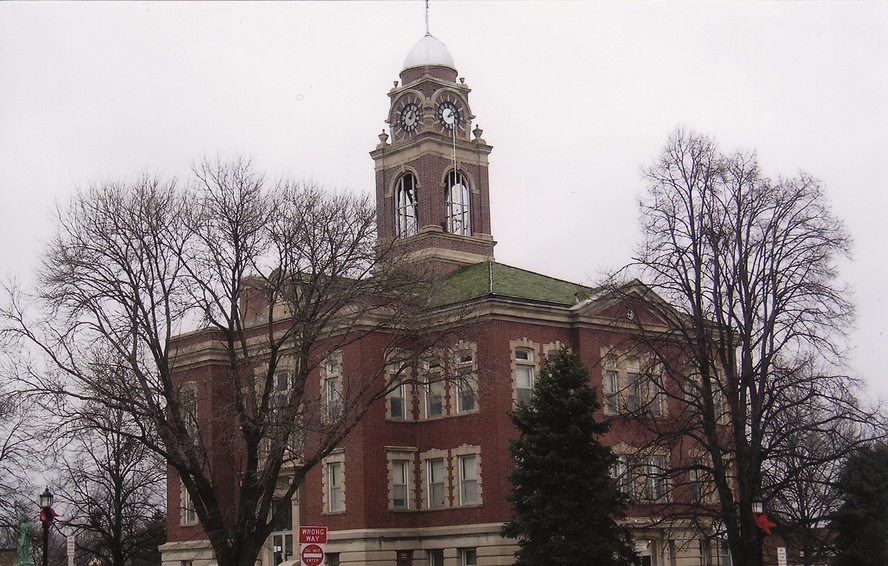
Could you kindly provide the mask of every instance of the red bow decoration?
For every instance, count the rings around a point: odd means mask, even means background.
[[[757,526],[768,535],[772,534],[771,528],[778,526],[772,521],[771,521],[765,513],[755,515],[755,521]]]
[[[55,517],[60,516],[51,508],[42,508],[40,512],[40,520],[45,523],[51,523]],[[49,514],[46,513],[47,509],[49,510]]]

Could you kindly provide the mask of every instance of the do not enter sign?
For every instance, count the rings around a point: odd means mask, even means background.
[[[314,544],[307,544],[302,548],[301,555],[302,563],[307,566],[319,566],[323,563],[324,557],[324,551],[321,546]]]

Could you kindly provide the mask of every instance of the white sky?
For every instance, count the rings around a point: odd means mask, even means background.
[[[836,213],[855,237],[854,261],[842,268],[843,277],[853,284],[859,317],[851,337],[852,371],[870,381],[874,395],[888,395],[888,381],[880,355],[888,350],[884,329],[888,315],[883,289],[888,198],[888,2],[431,2],[430,31],[448,46],[461,75],[473,89],[470,102],[485,139],[494,146],[490,168],[493,227],[498,261],[578,282],[594,283],[601,272],[627,263],[639,235],[636,202],[644,187],[639,170],[658,155],[669,134],[680,124],[717,138],[723,150],[756,149],[765,172],[774,177],[804,170],[823,180]],[[271,178],[287,176],[373,193],[371,157],[388,110],[388,93],[408,51],[425,32],[423,1],[404,2],[84,2],[0,2],[0,276],[30,277],[44,242],[51,236],[54,203],[65,203],[75,187],[146,172],[186,177],[191,163],[203,156],[246,154]]]

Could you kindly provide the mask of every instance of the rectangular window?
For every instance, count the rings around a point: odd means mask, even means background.
[[[702,467],[702,459],[698,458],[690,458],[688,464],[688,470],[689,492],[691,502],[695,503],[699,503],[703,500],[705,489],[705,472]]]
[[[181,485],[183,501],[183,525],[195,525],[198,521],[194,502],[188,490],[182,485]]]
[[[477,566],[477,551],[474,547],[470,549],[462,549],[460,553],[461,562],[461,566]]]
[[[392,506],[397,509],[409,509],[409,460],[394,460],[392,463],[393,482],[392,489]]]
[[[341,416],[342,406],[342,392],[341,369],[341,362],[336,358],[335,360],[328,360],[325,366],[324,386],[327,418],[332,421],[337,419]]]
[[[662,455],[652,455],[647,458],[647,462],[645,468],[645,476],[644,493],[645,499],[652,501],[656,501],[665,496],[666,490],[666,456]]]
[[[474,411],[476,407],[475,400],[475,391],[476,385],[474,375],[474,361],[472,352],[468,351],[458,352],[455,358],[455,373],[457,381],[457,413],[464,413]]]
[[[622,454],[616,456],[616,460],[611,467],[611,476],[617,489],[622,493],[631,496],[631,481],[629,455]]]
[[[288,413],[292,415],[290,408],[293,379],[293,373],[286,371],[275,373],[272,379],[272,390],[269,400],[269,411],[271,428],[267,440],[269,449],[275,446],[274,441],[280,440],[282,445],[285,438],[284,448],[295,449],[296,443],[295,423],[286,419]]]
[[[535,370],[534,351],[529,348],[518,348],[514,349],[515,369],[516,397],[518,403],[526,403],[531,398],[535,381]]]
[[[639,361],[633,358],[627,361],[627,390],[626,407],[629,412],[636,411],[640,408],[640,384]]]
[[[477,480],[476,459],[476,455],[467,455],[458,457],[460,480],[460,501],[462,505],[470,505],[478,503],[478,491]]]
[[[180,393],[180,407],[186,431],[189,437],[193,440],[197,440],[197,420],[196,416],[197,410],[197,404],[195,388],[196,386],[192,383],[184,385]]]
[[[340,553],[325,553],[324,564],[327,566],[340,566]]]
[[[663,392],[662,379],[662,374],[659,372],[654,372],[651,376],[649,385],[650,401],[650,410],[653,417],[661,417],[665,416],[665,396]]]
[[[444,566],[444,550],[429,550],[428,553],[428,560],[429,566]]]
[[[407,418],[407,394],[406,396],[407,385],[398,380],[397,383],[389,394],[389,398],[390,418],[394,420],[403,420]]]
[[[605,373],[605,409],[607,413],[616,414],[619,409],[619,397],[618,372],[615,370],[607,370]]]
[[[327,465],[327,469],[328,475],[327,479],[328,483],[328,508],[329,512],[340,512],[344,510],[343,489],[343,464],[340,462],[335,462]]]
[[[444,463],[444,459],[427,460],[428,490],[429,497],[428,502],[430,508],[442,508],[445,504],[445,492]]]
[[[444,412],[444,382],[442,378],[440,360],[435,359],[424,362],[425,405],[426,413],[426,418],[433,418],[442,416]]]
[[[293,537],[292,533],[272,533],[272,544],[274,555],[274,565],[276,566],[290,559],[293,555]]]

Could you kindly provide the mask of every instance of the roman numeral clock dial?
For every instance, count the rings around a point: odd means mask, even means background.
[[[404,136],[409,136],[416,132],[421,122],[422,116],[422,110],[417,99],[411,96],[407,96],[398,103],[395,118],[396,123]]]

